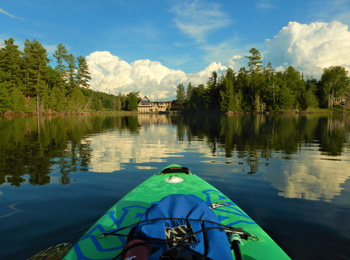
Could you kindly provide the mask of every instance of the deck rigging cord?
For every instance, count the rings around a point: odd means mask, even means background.
[[[141,221],[109,232],[105,232],[101,233],[96,237],[101,238],[110,235],[123,236],[125,235],[120,234],[116,234],[116,233],[121,231],[138,225],[141,224],[149,222],[153,222],[163,220],[177,220],[190,221],[205,222],[213,224],[220,226],[221,227],[216,229],[221,229],[226,231],[226,233],[236,234],[240,235],[242,239],[247,240],[250,238],[255,241],[258,241],[258,238],[254,235],[247,232],[240,228],[236,228],[224,225],[225,224],[218,223],[214,221],[198,219],[180,218],[155,218],[153,219],[149,219]],[[213,230],[216,227],[212,227]]]
[[[231,248],[234,252],[236,259],[242,259],[242,258],[239,246],[240,242],[242,245],[242,239],[247,240],[250,238],[254,241],[258,241],[258,238],[252,234],[249,233],[240,228],[236,228],[228,226],[218,223],[214,221],[197,219],[179,218],[156,218],[142,221],[114,230],[110,232],[103,232],[96,237],[100,238],[111,235],[114,236],[118,236],[129,237],[129,235],[117,233],[123,230],[130,228],[135,227],[140,224],[157,221],[164,220],[178,220],[189,221],[206,222],[217,225],[219,226],[215,227],[209,227],[192,233],[181,238],[176,241],[177,245],[163,252],[171,254],[171,250],[178,248],[185,248],[192,251],[184,242],[190,238],[204,232],[215,229],[224,230],[231,239],[230,240]],[[112,259],[117,259],[131,249],[137,246],[155,244],[165,244],[169,243],[169,240],[149,237],[133,237],[133,239],[141,239],[150,241],[137,243],[125,248],[115,257]],[[200,259],[211,259],[197,252],[195,252],[199,255]]]

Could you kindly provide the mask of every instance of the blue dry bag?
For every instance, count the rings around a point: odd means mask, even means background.
[[[224,230],[215,228],[220,227],[220,223],[217,217],[204,201],[193,195],[188,195],[176,194],[165,197],[158,203],[151,206],[144,214],[140,221],[146,221],[137,225],[134,231],[134,237],[146,241],[152,246],[153,254],[147,259],[211,259],[215,260],[232,259],[230,245]],[[197,255],[200,257],[185,258],[181,256],[188,254]],[[167,256],[172,254],[179,255],[173,258]],[[215,223],[206,222],[201,220],[207,220]]]

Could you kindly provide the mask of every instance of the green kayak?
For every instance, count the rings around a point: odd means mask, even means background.
[[[247,260],[270,259],[290,259],[286,253],[271,239],[269,235],[240,208],[222,193],[186,168],[173,164],[166,167],[139,185],[109,209],[79,240],[63,259],[132,259],[136,260],[149,259],[243,259]]]

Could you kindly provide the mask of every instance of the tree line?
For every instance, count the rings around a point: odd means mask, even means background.
[[[25,40],[23,51],[20,50],[13,38],[4,41],[4,46],[0,50],[0,114],[10,111],[17,113],[34,113],[38,114],[45,113],[81,113],[89,111],[112,110],[137,110],[138,92],[131,92],[126,95],[123,94],[115,95],[94,91],[89,88],[90,73],[86,59],[82,56],[75,57],[73,54],[69,53],[66,47],[61,43],[59,43],[53,55],[56,60],[56,65],[53,69],[50,65],[46,49],[36,40]]]
[[[306,111],[312,108],[331,108],[335,105],[347,106],[346,101],[350,93],[350,80],[344,67],[340,66],[333,66],[324,69],[321,79],[305,78],[303,74],[295,69],[293,66],[289,66],[285,71],[274,71],[270,62],[266,67],[262,68],[262,60],[261,53],[255,47],[249,50],[250,56],[245,56],[248,60],[248,69],[243,67],[236,73],[230,68],[219,77],[217,72],[212,72],[210,77],[206,84],[201,84],[194,87],[190,82],[185,90],[184,84],[178,84],[176,92],[177,102],[185,110],[197,111],[212,110],[227,112],[277,112],[285,110],[291,110]]]

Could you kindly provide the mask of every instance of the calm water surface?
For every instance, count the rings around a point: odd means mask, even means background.
[[[0,259],[25,259],[48,247],[64,242],[74,242],[108,209],[134,187],[168,164],[177,163],[187,167],[220,190],[235,202],[249,215],[294,259],[350,259],[350,117],[340,115],[326,116],[220,116],[216,115],[176,117],[149,114],[134,116],[104,116],[29,118],[0,119]]]

